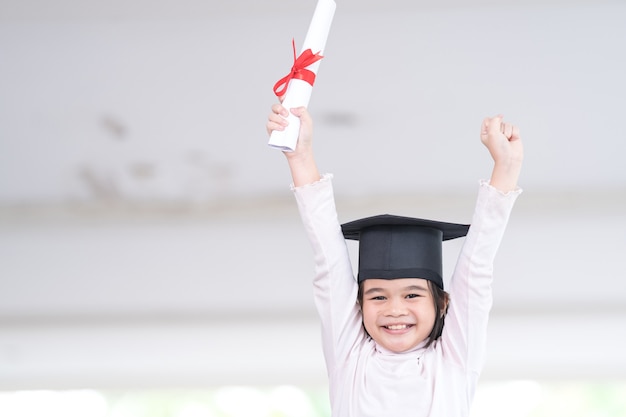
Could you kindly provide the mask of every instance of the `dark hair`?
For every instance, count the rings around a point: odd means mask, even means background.
[[[428,286],[434,301],[436,317],[432,330],[428,337],[428,342],[424,347],[428,347],[442,335],[445,318],[450,298],[449,294],[431,281],[428,279]],[[362,306],[363,300],[363,280],[359,284],[357,296],[357,300],[360,306]],[[366,334],[368,330],[364,328]]]
[[[431,281],[428,281],[429,288],[434,300],[436,317],[433,328],[429,336],[429,340],[426,347],[430,346],[435,341],[442,335],[444,325],[445,317],[446,316],[450,298],[449,294]]]

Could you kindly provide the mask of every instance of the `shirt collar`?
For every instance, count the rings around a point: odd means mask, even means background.
[[[387,356],[404,356],[406,355],[421,356],[424,351],[426,350],[426,346],[429,341],[429,338],[426,339],[413,348],[404,352],[394,352],[383,347],[374,342],[376,351],[381,354]]]

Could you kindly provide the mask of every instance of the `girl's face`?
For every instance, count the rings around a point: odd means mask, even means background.
[[[384,348],[393,352],[399,353],[407,351],[415,347],[428,338],[434,326],[436,313],[434,301],[427,280],[416,278],[388,279],[368,279],[363,282],[363,290],[362,311],[364,327],[375,342]]]

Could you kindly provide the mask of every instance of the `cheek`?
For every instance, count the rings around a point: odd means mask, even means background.
[[[432,327],[435,323],[437,319],[437,314],[435,306],[433,304],[433,306],[430,310],[430,314],[429,321]]]
[[[425,323],[429,323],[434,324],[436,317],[436,309],[434,304],[433,303],[429,303],[424,305],[419,308],[419,311],[416,311],[416,313]]]
[[[366,305],[361,308],[363,323],[365,327],[368,331],[374,327],[375,327],[376,319],[376,312],[371,308]]]

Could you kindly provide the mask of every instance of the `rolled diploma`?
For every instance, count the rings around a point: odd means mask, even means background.
[[[310,49],[315,53],[323,54],[326,42],[336,7],[335,0],[318,0],[317,5],[303,44],[301,52]],[[288,120],[290,124],[282,131],[272,131],[268,146],[288,152],[294,151],[296,146],[300,127],[300,119],[289,112]],[[305,81],[297,79],[292,79],[289,83],[282,105],[288,109],[303,106],[308,106],[313,87]],[[316,74],[321,61],[317,61],[306,68]]]

